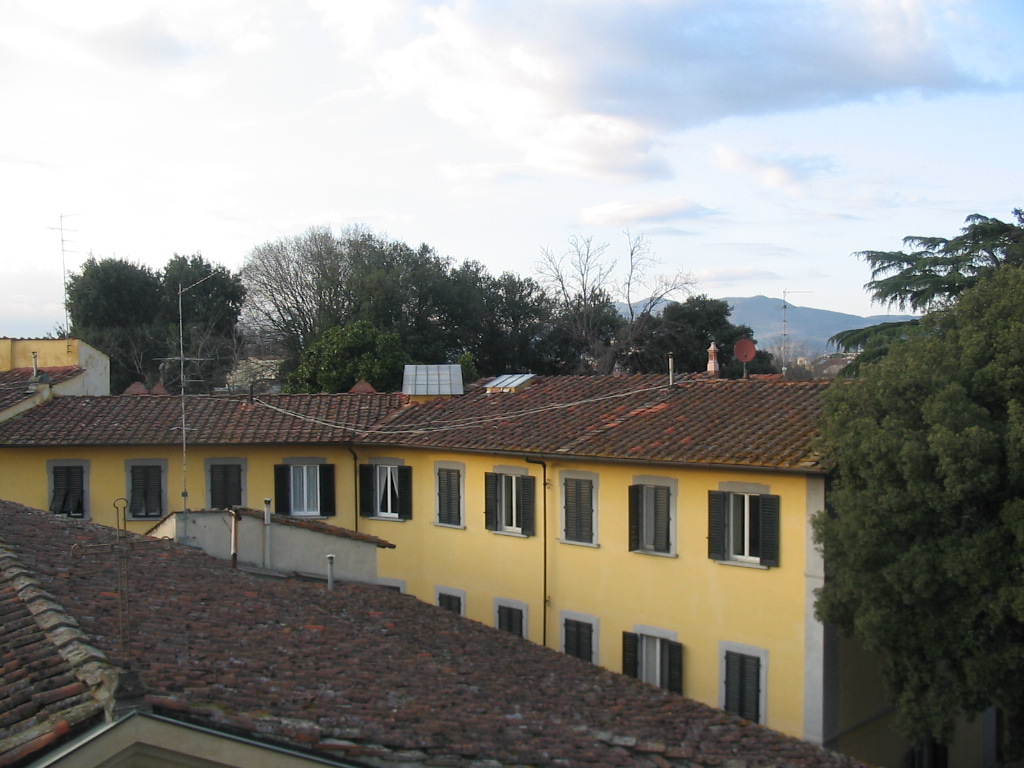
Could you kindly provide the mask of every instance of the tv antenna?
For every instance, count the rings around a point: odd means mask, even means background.
[[[59,227],[48,227],[48,229],[60,232],[61,240],[62,268],[63,294],[63,302],[65,313],[64,335],[68,342],[70,352],[70,328],[68,304],[68,290],[66,260],[67,252],[78,253],[78,251],[67,249],[67,243],[73,243],[77,241],[67,239],[65,233],[68,232],[77,232],[77,230],[67,229],[64,224],[64,219],[68,217],[77,216],[82,214],[67,214],[61,213],[59,217],[60,221]]]
[[[782,347],[781,354],[781,371],[784,377],[787,371],[788,333],[788,296],[792,294],[803,294],[812,293],[812,291],[792,291],[784,288],[783,293],[783,301],[782,305],[783,321]]]

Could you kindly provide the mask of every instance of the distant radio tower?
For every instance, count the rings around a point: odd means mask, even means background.
[[[783,293],[782,313],[783,311],[783,324],[781,364],[781,370],[784,377],[787,372],[788,333],[788,295],[796,293],[811,293],[811,291],[791,291],[784,288]]]
[[[60,232],[61,242],[62,266],[63,296],[63,301],[65,316],[64,335],[69,341],[69,352],[70,350],[70,327],[68,303],[68,290],[66,260],[66,255],[68,252],[77,253],[77,251],[67,249],[67,243],[76,241],[66,239],[65,232],[76,232],[76,230],[65,229],[64,219],[68,217],[80,215],[81,214],[66,214],[60,213],[60,226],[56,228],[52,227],[47,228]]]

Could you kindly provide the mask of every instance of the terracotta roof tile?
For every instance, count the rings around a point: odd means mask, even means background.
[[[252,400],[243,396],[187,396],[186,401],[186,423],[191,444],[224,445],[247,443],[277,444],[337,442],[348,439],[356,429],[363,429],[405,402],[403,396],[392,394],[337,394],[333,395],[264,395]],[[0,445],[169,445],[179,443],[182,417],[180,396],[79,396],[54,399],[0,425]]]
[[[856,766],[854,761],[643,683],[607,671],[388,590],[351,584],[330,593],[319,583],[260,579],[185,547],[130,549],[132,661],[157,712],[218,728],[377,765],[563,765],[780,766]],[[73,543],[112,543],[114,530],[0,501],[0,539],[112,660],[118,657],[117,575],[109,552],[76,557],[73,569],[66,566]]]
[[[804,381],[689,379],[670,386],[662,375],[538,377],[531,385],[517,392],[488,393],[485,386],[471,386],[465,395],[412,406],[392,413],[360,437],[361,443],[398,444],[425,448],[501,452],[521,452],[613,459],[638,459],[679,463],[720,464],[785,468],[812,468],[815,462],[812,445],[823,403],[821,395],[830,382]]]
[[[33,374],[33,368],[25,367],[0,372],[0,411],[15,405],[29,396],[28,387]],[[84,373],[84,369],[77,366],[59,366],[55,367],[38,368],[39,372],[48,374],[51,385],[58,384],[68,381]]]

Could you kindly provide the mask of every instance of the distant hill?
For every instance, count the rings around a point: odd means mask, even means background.
[[[912,319],[912,315],[877,315],[865,317],[827,310],[796,306],[791,302],[787,302],[786,319],[787,346],[796,352],[813,354],[831,351],[827,343],[829,338],[839,332],[881,323]],[[727,297],[723,298],[732,308],[731,321],[736,324],[745,324],[752,328],[759,348],[771,350],[782,346],[784,330],[783,313],[783,299],[760,296],[752,297]]]

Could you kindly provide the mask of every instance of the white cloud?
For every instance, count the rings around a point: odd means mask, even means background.
[[[784,189],[796,194],[804,194],[804,185],[817,175],[830,169],[831,161],[826,158],[814,156],[792,156],[768,158],[751,155],[721,144],[715,144],[713,150],[717,164],[724,169],[753,176],[759,184],[766,187]]]
[[[710,214],[709,209],[690,200],[679,197],[642,202],[632,202],[614,201],[585,208],[580,211],[580,220],[583,225],[625,227],[645,223],[660,223],[702,217]]]

